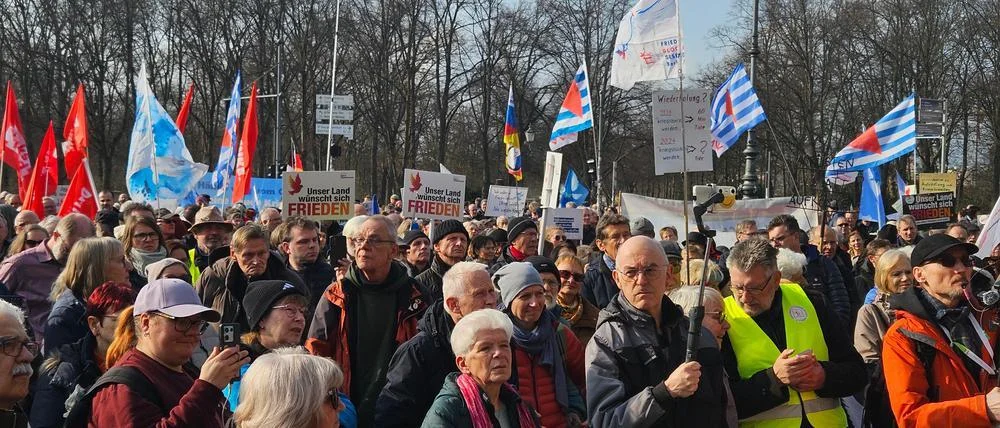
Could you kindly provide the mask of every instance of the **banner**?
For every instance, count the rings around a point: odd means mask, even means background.
[[[547,208],[543,210],[544,219],[543,222],[546,228],[552,226],[559,226],[565,233],[568,240],[583,240],[582,228],[583,224],[583,210],[575,208]]]
[[[491,185],[489,191],[487,199],[488,203],[485,215],[490,217],[505,216],[511,218],[521,216],[524,210],[527,199],[528,187],[516,187],[495,185]]]
[[[920,194],[947,192],[955,193],[957,189],[957,176],[955,172],[949,172],[945,173],[920,173],[918,176],[918,185]]]
[[[741,200],[736,201],[732,210],[717,210],[704,216],[705,225],[717,231],[716,242],[718,246],[732,246],[736,241],[735,225],[745,219],[754,219],[762,229],[775,215],[790,214],[798,220],[800,227],[806,230],[818,224],[818,209],[813,199],[784,197],[780,198]],[[684,206],[682,201],[662,199],[626,193],[622,193],[621,198],[622,214],[629,218],[640,216],[647,218],[653,224],[656,231],[665,226],[673,226],[677,228],[680,236],[684,236]],[[694,217],[689,216],[689,231],[697,231]]]
[[[354,212],[355,188],[355,171],[306,171],[302,172],[285,172],[282,176],[281,204],[283,216],[301,216],[314,220],[345,220],[353,217]]]
[[[683,172],[685,159],[681,156],[686,156],[686,166],[688,171],[713,171],[713,148],[711,142],[709,107],[710,89],[686,89],[682,97],[680,91],[657,91],[652,94],[652,112],[654,163],[656,175]],[[681,115],[683,97],[683,116]]]
[[[544,176],[540,201],[541,206],[546,207],[557,207],[558,203],[559,190],[561,185],[561,179],[562,155],[561,153],[549,151],[547,154],[544,168]]]
[[[241,202],[249,208],[253,208],[258,212],[267,207],[280,207],[282,200],[282,180],[274,178],[266,178],[254,177],[251,184],[251,193]],[[216,199],[216,195],[222,195],[218,188],[213,183],[213,176],[207,173],[197,184],[193,192],[197,195],[206,194],[213,198],[213,203],[219,205],[230,206],[229,200],[223,202],[221,196]],[[254,191],[258,195],[254,199]]]
[[[406,185],[402,190],[403,216],[408,217],[446,220],[451,219],[461,219],[463,215],[463,204],[465,200],[465,185],[466,177],[462,175],[444,174],[427,171],[404,169],[404,181]]]
[[[954,193],[948,192],[939,192],[937,193],[930,193],[904,196],[903,201],[903,214],[908,214],[914,216],[918,230],[926,230],[946,227],[949,223],[954,222],[956,217],[955,204],[955,197]]]

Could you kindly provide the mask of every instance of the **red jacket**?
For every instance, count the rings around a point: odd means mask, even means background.
[[[530,404],[541,416],[541,425],[547,428],[562,428],[566,426],[566,411],[562,409],[557,401],[554,380],[554,374],[546,367],[541,366],[538,361],[541,356],[531,356],[524,349],[514,346],[514,356],[517,373],[517,388],[522,400]],[[585,397],[585,380],[584,347],[569,328],[557,322],[557,334],[562,334],[565,347],[564,360],[567,379],[575,384],[581,396]],[[579,419],[586,421],[585,415]]]
[[[963,361],[953,349],[939,327],[917,298],[917,288],[910,288],[906,292],[892,297],[890,301],[896,309],[896,320],[888,329],[883,339],[882,360],[886,387],[893,412],[900,427],[931,427],[938,428],[953,427],[970,428],[991,426],[986,406],[985,394],[997,385],[996,379],[989,376],[982,370],[974,376],[970,374]],[[938,352],[934,355],[929,384],[927,372],[916,351],[916,341],[932,346]],[[997,345],[997,332],[988,326],[995,316],[995,310],[990,310],[981,317],[976,316],[980,321],[994,350]],[[983,347],[977,354],[989,364],[991,360]],[[936,388],[936,394],[927,394],[931,387]]]

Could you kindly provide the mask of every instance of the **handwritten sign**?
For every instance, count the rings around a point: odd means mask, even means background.
[[[546,208],[544,211],[544,218],[543,223],[545,227],[554,226],[559,226],[565,233],[567,239],[574,240],[582,240],[583,236],[582,230],[583,222],[583,214],[582,210],[575,208]]]
[[[945,173],[921,173],[918,175],[919,193],[921,194],[947,192],[955,193],[957,188],[957,177],[955,172],[949,172]]]
[[[713,164],[709,116],[710,98],[712,91],[708,89],[690,89],[684,91],[683,98],[680,91],[657,91],[652,93],[652,114],[655,175],[683,172],[685,155],[688,171],[713,171]]]
[[[487,210],[485,214],[492,217],[501,216],[506,216],[510,218],[519,216],[523,213],[527,197],[528,187],[515,187],[495,185],[491,185],[489,189]]]

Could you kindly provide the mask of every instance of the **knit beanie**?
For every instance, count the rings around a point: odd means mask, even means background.
[[[244,309],[246,313],[248,323],[252,331],[257,331],[257,325],[266,315],[270,310],[274,303],[286,296],[291,295],[298,295],[308,298],[307,293],[295,285],[282,280],[262,280],[251,282],[248,286],[243,302]]]
[[[537,224],[529,217],[516,217],[510,221],[508,228],[507,239],[508,243],[514,241],[517,236],[529,229],[535,229],[537,232]]]
[[[453,233],[460,233],[464,235],[468,241],[469,237],[468,232],[460,221],[451,219],[440,222],[442,223],[434,226],[432,232],[432,244],[436,244],[446,236]]]
[[[506,310],[521,291],[533,285],[542,285],[542,281],[540,276],[531,263],[525,262],[514,262],[503,266],[492,277],[493,282],[500,290],[501,301],[500,306],[501,310]]]

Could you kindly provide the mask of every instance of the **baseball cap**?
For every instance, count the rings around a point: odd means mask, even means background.
[[[134,310],[135,315],[157,311],[176,318],[183,318],[201,314],[206,321],[213,322],[221,321],[221,315],[216,311],[203,305],[192,285],[182,280],[169,278],[154,280],[141,289],[135,301]]]
[[[644,217],[634,217],[631,221],[630,227],[630,231],[632,236],[644,236],[653,237],[655,234],[654,227],[650,221]]]
[[[940,255],[950,250],[951,248],[960,247],[964,248],[969,255],[974,255],[979,249],[975,245],[963,242],[951,236],[942,233],[929,236],[919,241],[912,250],[910,258],[912,266],[919,266],[931,261]]]

